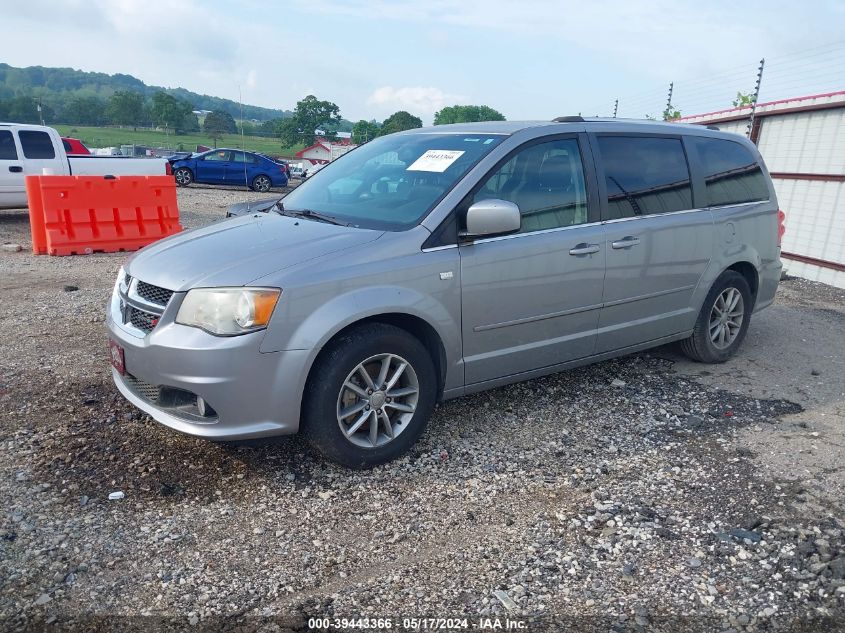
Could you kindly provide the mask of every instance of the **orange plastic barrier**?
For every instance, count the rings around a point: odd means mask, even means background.
[[[35,254],[65,255],[104,252],[132,251],[183,230],[180,224],[175,182],[171,176],[128,176],[110,177],[88,176],[27,176],[26,180],[33,248]]]

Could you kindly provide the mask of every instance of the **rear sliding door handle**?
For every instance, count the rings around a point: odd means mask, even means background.
[[[636,237],[632,236],[627,236],[619,240],[611,242],[612,249],[622,249],[629,248],[636,245],[640,243],[640,239]]]
[[[8,171],[11,172],[15,173],[19,173],[23,171],[23,167],[21,166],[9,166]]]
[[[581,243],[569,250],[569,254],[575,256],[592,254],[597,253],[600,249],[599,245],[595,244]]]

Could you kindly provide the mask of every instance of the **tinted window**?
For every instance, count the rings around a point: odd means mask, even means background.
[[[705,176],[707,206],[717,206],[764,200],[769,198],[768,187],[760,166],[750,151],[739,143],[727,140],[701,137],[693,137],[692,142],[697,151]]]
[[[204,156],[202,160],[209,161],[229,161],[229,157],[230,153],[227,151],[215,151]]]
[[[52,141],[49,134],[39,131],[23,130],[18,132],[24,156],[30,159],[51,159],[55,158],[55,154]]]
[[[608,219],[614,219],[677,211],[692,208],[692,199],[690,177],[682,144],[679,139],[652,137],[629,137],[605,136],[598,139],[608,192]]]
[[[68,154],[72,151],[72,147],[70,143],[66,140],[62,140],[63,147]]]
[[[487,199],[499,199],[517,203],[522,215],[521,233],[581,224],[587,222],[587,204],[584,174],[577,139],[562,139],[530,146],[518,152],[488,178],[473,198],[472,202]]]
[[[245,163],[256,163],[256,157],[251,154],[247,154],[243,152],[233,152],[232,158],[233,162]]]
[[[11,131],[2,130],[4,131],[0,131],[0,160],[17,160],[18,157]]]

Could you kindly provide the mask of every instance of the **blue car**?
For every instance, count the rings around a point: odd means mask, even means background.
[[[171,159],[172,169],[177,185],[186,186],[194,182],[200,183],[247,186],[254,191],[267,192],[273,187],[285,187],[288,183],[287,167],[262,154],[235,149],[219,148],[182,158]]]

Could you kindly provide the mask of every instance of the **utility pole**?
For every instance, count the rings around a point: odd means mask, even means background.
[[[39,115],[40,123],[43,127],[45,124],[42,108],[41,99],[42,98],[39,98],[37,104],[37,110]]]
[[[620,100],[616,99],[614,104],[613,117],[614,119],[617,118],[618,106],[619,101]]]
[[[754,136],[754,122],[756,109],[761,85],[761,81],[764,68],[765,59],[763,57],[760,61],[755,87],[755,89],[750,116],[746,131],[746,136],[756,144],[757,139]]]
[[[667,121],[669,119],[669,115],[671,111],[672,105],[673,86],[673,82],[670,82],[669,86],[666,109],[664,111],[663,121]]]

